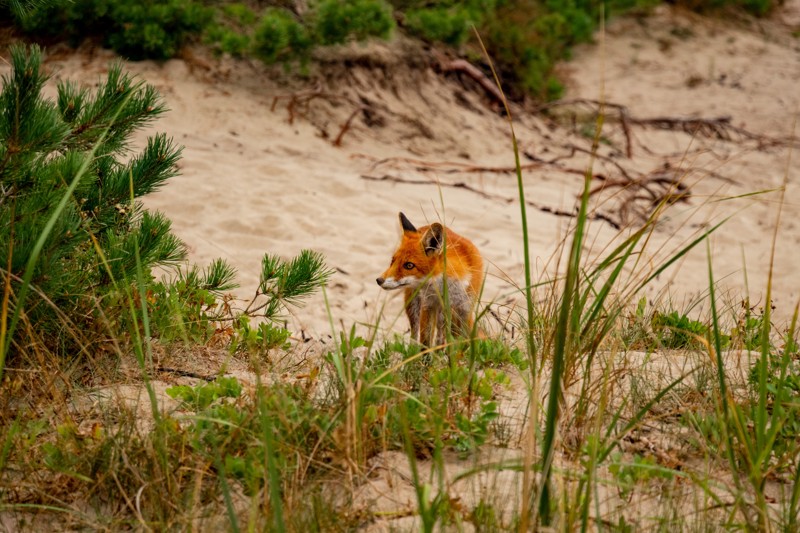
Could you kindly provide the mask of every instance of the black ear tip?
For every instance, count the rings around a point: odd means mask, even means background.
[[[415,227],[404,214],[405,213],[400,212],[399,215],[401,225],[404,231],[416,232],[417,231]]]

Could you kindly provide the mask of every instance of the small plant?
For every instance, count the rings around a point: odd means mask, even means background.
[[[609,465],[609,470],[616,480],[618,489],[622,498],[628,500],[636,486],[647,482],[653,479],[658,478],[669,480],[673,479],[674,473],[670,470],[658,465],[655,459],[651,456],[646,456],[634,455],[632,462],[623,463],[621,454],[612,454],[612,461]]]
[[[225,314],[224,293],[238,286],[234,281],[236,271],[223,260],[218,259],[202,271],[196,266],[185,269],[178,269],[176,278],[155,283],[147,290],[146,296],[150,317],[154,332],[163,344],[179,340],[193,343],[206,344],[216,332],[218,320]]]
[[[235,351],[240,348],[250,352],[265,354],[274,349],[287,350],[290,346],[289,339],[291,332],[282,327],[276,326],[269,322],[265,322],[259,323],[256,328],[252,326],[247,316],[241,316],[235,321],[234,334],[231,349]]]
[[[704,338],[708,335],[709,327],[698,320],[691,319],[686,315],[675,311],[666,314],[655,312],[651,322],[653,330],[657,336],[661,345],[666,348],[672,349],[693,348],[698,348],[702,347],[702,342],[697,339]]]
[[[517,347],[509,346],[507,342],[501,339],[494,339],[487,338],[483,339],[474,339],[465,343],[464,350],[470,359],[474,360],[478,368],[501,367],[507,365],[512,365],[521,371],[527,370],[529,366],[529,362],[526,356]]]
[[[198,411],[204,410],[217,400],[223,398],[238,398],[241,394],[242,388],[237,379],[233,377],[219,377],[214,381],[206,384],[202,384],[192,387],[184,385],[171,387],[166,389],[168,395],[173,398],[181,400],[186,407],[193,410]]]

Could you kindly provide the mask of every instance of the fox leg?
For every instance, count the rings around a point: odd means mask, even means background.
[[[414,291],[411,289],[406,289],[405,294],[405,310],[409,321],[411,332],[411,336],[412,340],[420,341],[420,319],[421,303],[418,295],[414,295]]]
[[[444,345],[446,340],[446,332],[445,315],[443,309],[438,309],[436,315],[436,342],[438,346]],[[452,327],[452,315],[451,318],[451,322],[450,326]]]
[[[422,306],[420,314],[420,341],[423,346],[428,347],[432,347],[431,341],[432,341],[435,325],[435,317],[432,321],[431,310]]]

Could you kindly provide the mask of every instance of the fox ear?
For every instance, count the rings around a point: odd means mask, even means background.
[[[399,215],[401,225],[404,232],[417,232],[417,230],[413,224],[409,220],[401,211]]]
[[[426,231],[422,239],[422,242],[425,254],[429,256],[436,254],[442,254],[443,238],[444,227],[439,223],[437,222],[432,224]]]

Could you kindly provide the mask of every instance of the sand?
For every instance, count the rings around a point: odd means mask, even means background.
[[[281,68],[269,69],[255,62],[205,57],[198,50],[166,63],[129,62],[125,68],[158,88],[171,111],[137,136],[138,147],[154,132],[166,132],[184,147],[179,176],[145,199],[146,207],[164,212],[189,248],[191,261],[202,265],[222,256],[239,270],[239,298],[251,297],[256,287],[261,258],[267,252],[290,258],[306,248],[321,252],[336,272],[326,290],[334,325],[374,324],[385,304],[382,329],[401,332],[407,328],[398,297],[380,290],[374,280],[387,266],[400,232],[396,214],[402,210],[418,225],[440,219],[479,246],[490,268],[484,300],[507,304],[518,302],[523,278],[523,249],[516,181],[512,173],[460,169],[455,164],[507,168],[514,163],[508,124],[474,82],[417,66],[427,56],[411,44],[397,39],[393,42],[351,46],[326,52],[323,61],[348,58],[350,67],[327,64],[304,79],[287,82]],[[713,118],[731,116],[731,124],[755,135],[784,140],[792,134],[800,100],[800,41],[790,35],[797,27],[800,1],[792,1],[772,20],[759,23],[722,24],[663,7],[650,19],[621,19],[610,24],[601,46],[577,48],[573,60],[559,67],[567,80],[566,99],[604,99],[627,107],[631,117]],[[774,264],[774,303],[779,320],[788,319],[800,296],[794,270],[800,239],[797,180],[800,157],[791,157],[790,142],[774,144],[733,133],[728,140],[631,125],[631,158],[626,155],[626,137],[610,108],[595,170],[613,181],[622,177],[616,165],[644,174],[669,166],[671,174],[690,186],[692,197],[667,208],[634,275],[640,275],[667,254],[725,217],[732,217],[710,238],[711,257],[724,302],[734,311],[748,290],[753,303],[763,305],[779,191],[734,199],[753,192],[778,189],[789,177]],[[582,176],[550,165],[524,171],[531,242],[536,281],[554,277],[556,252],[573,219],[546,211],[572,212],[583,185]],[[554,108],[563,121],[514,107],[515,129],[523,152],[577,170],[585,169],[590,157],[581,151],[591,148],[589,107],[572,106],[573,115]],[[708,288],[707,250],[701,245],[644,289],[649,299],[685,312]],[[72,52],[51,48],[47,63],[57,79],[70,78],[90,85],[103,77],[114,55],[103,50]],[[287,317],[292,330],[318,336],[330,333],[330,320],[321,294]],[[643,219],[624,211],[625,196],[614,188],[593,198],[593,212],[626,225],[622,233],[640,226]],[[596,257],[621,233],[605,220],[592,221],[586,246],[587,256]],[[289,109],[290,96],[306,97],[316,90],[319,96]],[[444,166],[423,172],[406,158]],[[334,141],[355,110],[353,118],[338,147]],[[646,212],[648,200],[635,204]],[[394,183],[395,178],[419,183]]]

